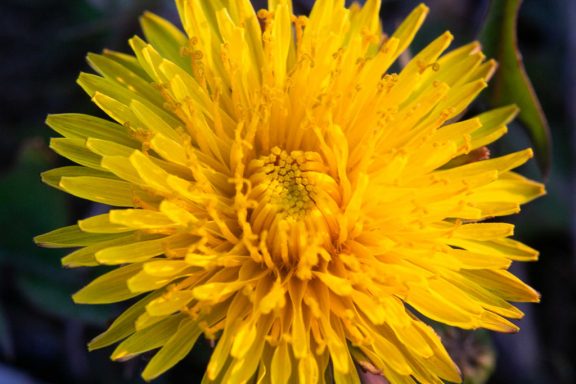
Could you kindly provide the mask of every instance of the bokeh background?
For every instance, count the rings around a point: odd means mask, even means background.
[[[101,332],[122,309],[124,305],[82,306],[72,304],[70,295],[102,270],[63,270],[59,260],[65,251],[36,248],[31,237],[88,216],[98,207],[51,189],[40,182],[39,173],[66,163],[48,149],[49,137],[55,135],[43,124],[47,113],[78,112],[102,115],[74,82],[80,71],[90,71],[84,59],[86,52],[100,52],[104,47],[129,52],[127,38],[139,33],[138,17],[146,8],[176,22],[177,14],[172,0],[1,0],[0,8],[0,384],[48,383],[140,383],[139,373],[147,361],[146,355],[123,364],[109,362],[110,349],[88,353],[85,346],[87,341]],[[508,219],[517,225],[516,236],[542,252],[539,263],[515,266],[515,271],[542,293],[542,303],[521,307],[528,315],[521,322],[521,333],[513,335],[444,331],[444,338],[461,366],[478,377],[495,369],[488,383],[576,383],[576,299],[576,269],[574,213],[576,130],[576,0],[525,0],[518,19],[519,44],[527,70],[549,120],[553,143],[553,164],[546,178],[548,196],[525,207],[522,214]],[[415,52],[445,29],[456,35],[455,46],[473,40],[480,29],[489,0],[428,0],[431,14],[412,48]],[[202,342],[185,361],[155,382],[160,383],[199,383],[210,352],[210,345]],[[419,0],[383,0],[382,16],[385,30],[391,31]],[[530,142],[522,126],[515,123],[506,138],[490,149],[497,154],[529,146]],[[542,181],[543,177],[533,161],[522,169],[523,173]],[[298,12],[306,13],[312,1],[296,1]],[[482,100],[473,107],[478,110],[487,108],[487,102]]]

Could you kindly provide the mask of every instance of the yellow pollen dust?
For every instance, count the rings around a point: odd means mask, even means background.
[[[311,152],[296,151],[288,152],[275,146],[269,155],[260,157],[254,164],[259,168],[251,178],[251,182],[259,184],[266,196],[265,201],[274,206],[277,213],[287,220],[298,220],[304,217],[314,206],[314,181],[307,174],[306,163],[314,157],[315,153]]]

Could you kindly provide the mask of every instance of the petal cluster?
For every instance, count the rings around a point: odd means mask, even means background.
[[[186,356],[201,336],[216,342],[205,376],[205,382],[324,383],[330,376],[338,383],[359,383],[356,362],[368,362],[393,383],[460,381],[460,374],[435,333],[421,316],[455,327],[513,332],[519,328],[509,320],[523,316],[509,301],[538,301],[538,294],[507,271],[512,261],[535,261],[538,252],[512,239],[513,225],[485,220],[518,212],[521,205],[545,193],[543,186],[511,171],[533,156],[530,149],[489,160],[486,146],[503,135],[517,108],[505,106],[462,121],[457,120],[485,86],[497,64],[486,60],[476,42],[445,52],[453,39],[448,31],[433,41],[396,74],[395,61],[406,50],[429,10],[419,5],[390,36],[383,34],[378,17],[380,0],[346,8],[340,0],[317,0],[309,17],[293,15],[289,0],[269,0],[268,9],[255,12],[248,0],[176,0],[185,33],[160,17],[147,13],[141,18],[145,39],[131,38],[132,55],[109,51],[87,57],[97,74],[81,74],[78,83],[110,119],[78,114],[49,115],[47,124],[64,137],[51,140],[54,151],[78,164],[44,172],[43,181],[78,197],[112,206],[111,211],[35,238],[44,247],[78,247],[62,261],[68,267],[109,265],[117,267],[90,283],[73,297],[77,303],[112,303],[142,296],[88,346],[93,349],[119,343],[111,357],[122,361],[158,349],[142,373],[146,381],[157,377]]]

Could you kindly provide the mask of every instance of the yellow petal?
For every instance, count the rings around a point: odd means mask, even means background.
[[[96,253],[95,257],[100,263],[110,265],[115,265],[145,261],[153,257],[161,255],[166,252],[170,239],[174,239],[174,237],[161,237],[156,239],[130,243],[129,244],[112,247],[104,249]]]
[[[459,227],[454,230],[454,236],[466,239],[485,240],[491,240],[497,238],[507,237],[513,235],[514,225],[503,223],[477,223],[475,224],[466,224]]]
[[[123,225],[111,222],[109,213],[95,216],[82,220],[78,220],[78,225],[80,229],[86,232],[93,233],[120,233],[133,231],[134,229]]]
[[[302,358],[298,362],[298,377],[300,383],[317,383],[320,377],[318,364],[315,357],[310,354],[308,354]]]
[[[125,209],[121,210],[111,210],[109,213],[109,218],[110,222],[131,229],[142,229],[175,228],[176,224],[168,217],[161,212],[143,209]]]
[[[141,376],[147,381],[154,379],[172,367],[187,355],[190,351],[198,338],[202,332],[198,324],[190,319],[184,319],[179,326],[177,330],[154,356],[147,365]],[[174,331],[172,327],[171,331]]]
[[[124,244],[130,243],[136,240],[141,240],[145,238],[153,238],[149,235],[143,235],[136,233],[131,233],[127,235],[122,233],[119,237],[109,240],[101,241],[96,244],[87,246],[71,253],[64,257],[61,261],[63,266],[71,268],[86,266],[95,266],[102,265],[96,260],[95,253],[106,248]]]
[[[410,44],[423,23],[430,9],[425,4],[420,4],[404,20],[395,31],[391,38],[396,38],[399,42],[396,52],[396,57],[400,55]]]
[[[39,245],[49,248],[60,248],[86,246],[91,245],[110,240],[116,239],[123,236],[122,234],[100,234],[88,233],[81,230],[78,225],[71,225],[73,226],[64,227],[42,235],[36,236],[33,240]]]
[[[176,260],[158,260],[156,261],[145,262],[144,266],[143,271],[151,276],[160,277],[168,277],[178,275],[183,273],[187,269],[191,266],[186,261]]]
[[[49,115],[46,120],[46,124],[59,133],[66,137],[73,138],[84,138],[82,139],[95,138],[105,140],[110,140],[127,146],[134,147],[138,145],[129,132],[124,126],[111,122],[107,120],[88,115],[87,114],[59,114]]]
[[[129,337],[117,346],[111,356],[112,360],[126,361],[142,353],[161,347],[174,335],[179,323],[181,323],[184,317],[183,315],[177,315],[160,321],[142,330],[136,332]]]
[[[157,49],[160,54],[183,68],[189,67],[189,61],[182,55],[181,48],[187,44],[188,40],[184,34],[170,22],[150,12],[145,12],[140,21],[146,40]]]
[[[472,134],[472,138],[471,149],[475,149],[488,144],[498,139],[507,132],[506,124],[507,124],[518,114],[519,110],[516,106],[506,106],[483,113],[478,116],[483,127]]]
[[[329,273],[315,272],[314,271],[314,275],[320,279],[330,290],[339,295],[346,296],[350,295],[353,291],[352,286],[348,280],[334,275]]]
[[[191,290],[178,290],[180,291],[169,292],[151,301],[146,307],[146,311],[152,316],[166,316],[178,311],[185,307],[194,297]]]
[[[140,293],[135,293],[129,290],[127,284],[127,280],[136,274],[141,270],[141,264],[132,264],[118,268],[99,277],[94,280],[89,284],[72,296],[75,303],[84,304],[108,304],[126,300],[138,295]]]
[[[103,170],[100,164],[101,160],[101,157],[87,149],[86,144],[86,140],[81,138],[54,138],[50,140],[50,148],[62,156],[67,158],[81,165],[98,170]]]
[[[69,193],[76,196],[93,201],[109,205],[123,207],[132,207],[134,204],[134,187],[127,182],[106,178],[85,176],[79,177],[62,177],[60,181],[60,187]]]
[[[521,302],[538,302],[540,299],[540,294],[532,288],[527,285],[508,271],[498,270],[476,270],[472,271],[463,271],[463,274],[471,280],[481,285],[506,300]]]
[[[247,322],[237,330],[236,334],[235,334],[230,353],[232,356],[238,359],[242,359],[251,348],[256,339],[257,334],[257,330],[256,325],[250,322]]]
[[[274,349],[274,351],[270,368],[270,379],[272,384],[285,384],[289,383],[290,378],[292,371],[292,360],[289,354],[288,347],[286,342],[282,342],[281,344]],[[311,380],[310,376],[307,380]]]
[[[155,297],[158,296],[158,292],[149,295],[139,301],[126,310],[115,319],[113,323],[109,326],[107,330],[90,341],[87,348],[91,351],[97,349],[103,348],[121,340],[132,334],[135,330],[134,324],[136,320],[145,310],[146,304]]]
[[[450,239],[449,244],[460,247],[472,251],[489,255],[494,254],[504,256],[512,260],[525,261],[535,261],[538,257],[538,251],[535,250],[515,240],[507,238],[502,238],[489,241],[481,241],[458,239]]]
[[[84,167],[80,166],[67,166],[53,169],[42,173],[41,176],[43,182],[55,188],[60,189],[60,182],[63,177],[77,177],[86,176],[104,178],[108,178],[115,179],[115,176],[107,172],[102,171]]]
[[[108,49],[104,49],[103,54],[105,57],[111,60],[120,65],[127,70],[134,73],[143,79],[147,81],[151,80],[146,73],[139,64],[136,57],[120,52],[115,51]]]

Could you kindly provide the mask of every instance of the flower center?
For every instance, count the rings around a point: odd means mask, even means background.
[[[271,204],[278,215],[290,221],[302,219],[314,206],[315,186],[314,178],[311,173],[318,165],[318,155],[314,152],[293,151],[289,153],[275,146],[269,155],[261,157],[251,164],[259,168],[250,178],[253,186],[257,186],[256,192],[260,191],[259,201]]]
[[[259,245],[265,247],[264,260],[270,267],[286,269],[295,267],[297,275],[303,278],[310,278],[312,269],[316,266],[321,258],[329,258],[328,253],[334,236],[337,236],[338,225],[336,221],[339,197],[338,186],[333,177],[328,174],[328,170],[321,157],[317,152],[295,151],[288,152],[275,146],[269,154],[260,157],[251,161],[248,168],[249,179],[251,187],[248,197],[252,204],[248,219],[253,233],[259,236]]]

